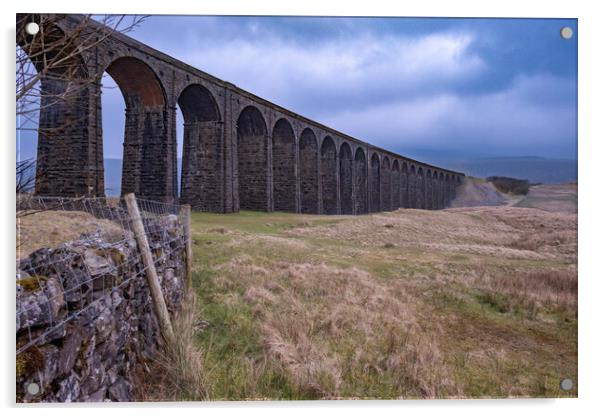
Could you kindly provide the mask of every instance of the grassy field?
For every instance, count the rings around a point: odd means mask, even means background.
[[[437,212],[410,210],[356,217],[244,212],[231,215],[193,213],[194,264],[193,277],[199,312],[192,337],[201,354],[205,396],[211,400],[353,398],[510,397],[521,396],[548,397],[577,396],[577,323],[576,214],[506,206],[502,207],[458,208]],[[560,391],[559,384],[562,378],[571,378],[575,385],[572,391]],[[197,398],[179,394],[179,400]]]
[[[577,213],[577,183],[572,184],[550,185],[540,185],[532,187],[527,195],[523,200],[516,204],[516,206],[535,208],[553,212],[560,212]]]

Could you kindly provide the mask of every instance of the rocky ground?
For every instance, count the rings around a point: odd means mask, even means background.
[[[482,179],[471,177],[467,177],[460,186],[457,191],[457,196],[452,202],[452,207],[492,206],[508,205],[513,202],[513,197],[504,194],[498,191],[493,184]]]

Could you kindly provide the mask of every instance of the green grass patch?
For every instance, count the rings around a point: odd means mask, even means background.
[[[567,392],[559,389],[560,380],[567,377],[576,380],[577,358],[577,334],[576,321],[554,314],[554,320],[533,319],[528,312],[515,308],[507,296],[472,290],[467,290],[455,285],[431,291],[435,313],[453,317],[456,322],[443,344],[449,360],[453,365],[457,382],[464,386],[464,394],[471,397],[505,397],[512,395],[535,397],[575,397],[577,389]],[[475,336],[480,337],[480,342],[476,342]]]
[[[194,212],[192,216],[193,223],[206,230],[213,229],[222,228],[254,234],[280,234],[285,231],[299,227],[332,224],[342,220],[342,218],[334,218],[330,216],[320,216],[302,215],[291,213],[273,213],[249,211],[242,211],[238,213],[230,214],[219,214],[199,212]]]

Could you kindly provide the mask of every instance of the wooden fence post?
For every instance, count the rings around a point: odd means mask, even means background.
[[[136,238],[146,270],[146,276],[157,315],[162,336],[168,343],[172,343],[175,339],[174,334],[169,315],[160,284],[144,228],[144,227],[136,199],[134,193],[129,193],[124,197],[131,220]]]
[[[186,255],[186,284],[187,290],[190,290],[192,286],[192,261],[193,257],[192,246],[191,223],[191,205],[183,205],[182,207],[184,226],[185,239]]]

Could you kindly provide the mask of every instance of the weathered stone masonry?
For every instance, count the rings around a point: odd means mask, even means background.
[[[191,204],[195,210],[229,213],[243,209],[333,214],[357,214],[390,210],[398,207],[440,209],[448,205],[464,175],[407,158],[374,146],[303,117],[177,60],[118,32],[111,35],[96,47],[81,54],[81,63],[86,73],[100,78],[105,71],[116,81],[125,98],[124,155],[122,193],[133,192],[142,197],[169,202],[178,199],[176,153],[176,105],[180,107],[184,116],[183,159],[180,202]],[[104,192],[100,83],[92,83],[75,103],[68,102],[41,110],[40,125],[60,124],[68,117],[77,119],[59,134],[40,134],[38,148],[38,168],[43,177],[36,185],[36,193],[44,195],[77,196],[81,195],[102,196]],[[67,31],[77,22],[78,16],[66,15],[55,21],[60,30]],[[61,89],[66,87],[44,78],[43,89]]]
[[[134,401],[134,382],[140,377],[141,363],[150,360],[157,351],[161,337],[157,320],[148,285],[143,277],[145,266],[141,259],[133,233],[126,231],[126,238],[115,244],[108,235],[97,232],[53,248],[41,248],[17,263],[16,298],[16,349],[25,348],[16,355],[16,398],[18,402]],[[185,252],[183,230],[175,215],[148,222],[147,226],[156,230],[148,236],[162,290],[169,312],[173,313],[179,309],[184,295],[185,275]],[[33,383],[40,387],[38,394],[31,394],[27,387]],[[31,338],[39,340],[32,345],[27,344]]]

